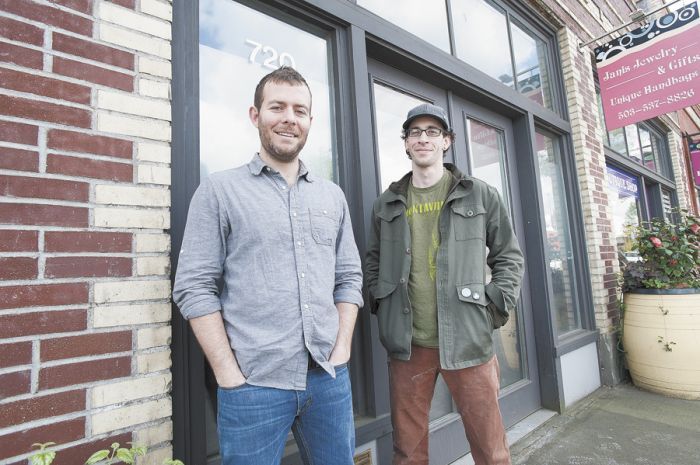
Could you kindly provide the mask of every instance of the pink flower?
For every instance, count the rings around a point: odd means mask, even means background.
[[[690,226],[691,231],[697,235],[700,230],[700,225],[696,223],[695,223]]]
[[[651,237],[650,240],[654,247],[658,248],[662,246],[662,244],[661,240],[657,237]]]

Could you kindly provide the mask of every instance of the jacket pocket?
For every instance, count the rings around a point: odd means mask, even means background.
[[[376,314],[378,323],[380,340],[389,354],[406,353],[410,350],[411,328],[410,310],[403,302],[401,290],[397,284],[379,280],[373,295],[377,303],[377,310]]]
[[[481,204],[452,204],[451,209],[454,214],[452,223],[456,240],[461,241],[472,239],[480,239],[485,240],[486,236],[485,223],[485,216],[486,210]]]

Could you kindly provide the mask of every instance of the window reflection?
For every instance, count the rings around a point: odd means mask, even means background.
[[[552,108],[549,81],[546,62],[547,48],[544,41],[527,32],[525,27],[520,25],[504,10],[486,0],[453,0],[450,4],[454,28],[456,56],[506,85],[513,87],[529,98],[548,108]],[[508,29],[510,23],[510,40]]]
[[[563,175],[563,170],[559,148],[554,139],[540,133],[536,133],[536,145],[538,166],[541,182],[541,192],[544,209],[546,232],[546,252],[553,297],[552,305],[556,322],[556,329],[558,336],[577,329],[581,328],[579,312],[575,304],[574,271],[574,261],[569,228],[568,211]]]
[[[248,108],[252,105],[255,86],[263,76],[281,65],[292,65],[303,74],[312,90],[314,123],[301,157],[310,170],[317,175],[330,179],[334,179],[333,145],[334,141],[327,44],[325,40],[230,0],[199,0],[200,173],[203,178],[213,172],[231,168],[247,163],[258,149],[260,144],[257,132],[248,118]]]
[[[624,128],[627,144],[627,148],[629,157],[640,163],[642,162],[641,149],[636,125],[629,125]]]
[[[454,27],[456,53],[457,57],[477,68],[492,77],[511,87],[514,87],[513,71],[511,59],[506,17],[504,12],[483,0],[453,0],[451,4],[452,16]],[[487,44],[487,46],[478,46],[474,44]]]
[[[498,190],[508,206],[509,202],[507,175],[505,167],[505,144],[503,131],[475,120],[467,118],[467,124],[469,153],[472,167],[471,174],[493,186]],[[519,321],[521,311],[519,307],[513,311],[507,323],[494,334],[494,350],[498,358],[500,366],[500,386],[504,388],[524,378],[522,349],[524,345],[522,344]],[[487,268],[486,273],[486,283],[491,281],[491,271]],[[484,253],[489,253],[487,248]]]
[[[630,226],[637,226],[640,220],[639,185],[638,179],[621,170],[608,166],[606,166],[609,203],[613,216],[612,220],[613,232],[617,244],[618,256],[623,267],[627,262],[639,261],[639,254],[631,249],[635,238],[630,235]]]
[[[393,23],[450,54],[450,42],[446,6],[444,1],[436,1],[426,2],[422,0],[401,0],[401,2],[391,2],[380,0],[356,0],[358,5]]]
[[[401,135],[402,125],[409,110],[414,107],[427,102],[395,90],[379,83],[375,82],[373,86],[377,149],[381,182],[380,191],[384,191],[391,183],[399,179],[411,170],[411,163],[406,154],[406,150]]]
[[[517,90],[529,98],[548,108],[551,108],[551,104],[549,92],[549,78],[547,73],[546,58],[546,47],[543,41],[528,34],[520,27],[516,23],[511,23],[511,27],[515,65],[517,86]]]

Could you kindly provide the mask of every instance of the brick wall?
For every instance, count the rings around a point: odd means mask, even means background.
[[[171,3],[166,0],[0,0],[0,464],[25,464],[32,442],[58,442],[57,465],[83,463],[90,453],[113,442],[148,444],[151,453],[140,463],[158,463],[171,454],[170,343],[169,218],[170,194],[170,75]]]

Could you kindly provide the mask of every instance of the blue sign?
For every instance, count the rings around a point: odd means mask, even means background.
[[[624,172],[615,168],[608,166],[606,166],[608,177],[608,187],[618,193],[622,197],[633,197],[637,200],[639,196],[638,189],[638,182],[636,177],[631,176]]]

